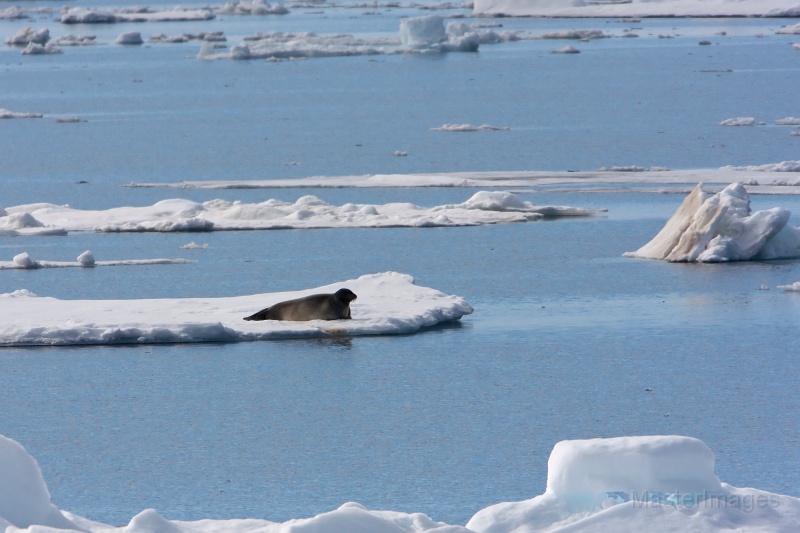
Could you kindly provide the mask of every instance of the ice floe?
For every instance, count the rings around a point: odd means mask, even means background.
[[[564,47],[559,49],[552,50],[551,54],[552,53],[557,54],[575,54],[580,53],[580,50],[571,45],[568,45]]]
[[[734,183],[710,197],[704,192],[701,183],[689,194],[661,231],[649,242],[634,252],[625,253],[629,257],[660,259],[675,262],[717,262],[790,258],[800,257],[800,229],[787,225],[791,212],[779,207],[755,212],[751,212],[749,195],[742,184]]]
[[[499,127],[483,124],[485,125],[459,124],[444,124],[443,126],[431,128],[432,131],[457,132],[495,131],[507,131],[511,128],[505,127]]]
[[[443,17],[436,15],[401,19],[399,37],[366,39],[347,34],[320,35],[312,32],[263,32],[246,37],[241,43],[223,52],[215,51],[213,47],[204,44],[197,55],[198,59],[212,60],[217,59],[274,59],[310,58],[412,53],[468,52],[478,50],[479,45],[519,39],[517,32],[498,32],[478,29],[459,21],[450,22],[445,26]]]
[[[253,0],[251,1],[243,0],[226,3],[216,11],[218,14],[231,15],[281,15],[288,14],[289,10],[281,3],[270,4],[264,0]]]
[[[737,171],[760,172],[800,172],[800,160],[788,160],[783,162],[759,165],[739,166],[725,166],[720,169],[724,171]]]
[[[358,278],[300,291],[219,298],[155,299],[125,300],[64,300],[15,292],[0,295],[0,300],[14,298],[14,305],[0,305],[0,346],[146,343],[215,342],[234,342],[294,338],[311,338],[332,335],[364,335],[407,334],[445,322],[455,321],[473,312],[472,307],[461,297],[442,293],[432,288],[417,286],[411,276],[394,272],[362,276]],[[352,320],[295,322],[278,321],[248,322],[242,318],[277,302],[319,293],[331,293],[345,286],[359,296],[351,305]]]
[[[715,473],[715,456],[706,444],[695,438],[680,436],[639,436],[563,441],[556,443],[549,457],[546,491],[527,501],[500,503],[478,511],[465,526],[436,522],[425,514],[383,510],[370,510],[355,502],[345,503],[337,509],[308,518],[301,518],[279,523],[260,518],[184,521],[165,519],[154,509],[146,509],[134,516],[126,526],[113,527],[59,509],[53,504],[42,473],[35,459],[16,441],[0,434],[0,478],[8,483],[0,483],[0,524],[16,532],[57,531],[148,533],[298,533],[302,532],[351,533],[477,533],[641,532],[693,531],[699,533],[714,533],[733,530],[743,533],[771,532],[794,533],[800,528],[800,499],[750,488],[737,488],[721,482]],[[26,290],[0,296],[14,300],[14,304],[36,301],[37,297]]]
[[[0,270],[23,269],[57,268],[80,267],[111,266],[130,266],[187,264],[193,263],[196,261],[185,259],[169,259],[163,258],[96,261],[93,252],[87,250],[80,254],[75,261],[34,260],[27,252],[23,252],[14,256],[12,261],[0,261]]]
[[[116,40],[116,44],[125,45],[140,45],[144,42],[141,36],[140,32],[131,31],[133,32],[126,32],[119,35]]]
[[[178,7],[172,9],[158,10],[147,8],[128,8],[108,10],[74,7],[69,8],[65,7],[59,19],[61,23],[68,24],[108,23],[127,22],[164,22],[197,21],[211,20],[217,15],[209,8],[194,9]]]
[[[44,55],[61,54],[62,51],[51,43],[44,45],[39,44],[31,42],[21,51],[21,55]]]
[[[348,203],[340,206],[329,204],[312,195],[303,196],[293,203],[272,199],[259,203],[247,203],[217,199],[201,203],[183,199],[163,200],[151,206],[139,207],[121,207],[104,210],[82,210],[71,207],[42,203],[7,207],[8,216],[0,218],[0,230],[25,231],[29,234],[59,230],[63,232],[86,231],[109,232],[172,232],[195,231],[339,228],[435,227],[479,225],[536,220],[543,217],[570,216],[591,216],[601,211],[563,206],[537,206],[510,193],[480,191],[464,203],[445,205],[427,208],[408,203],[393,203],[378,205]]]
[[[680,436],[646,436],[564,441],[556,444],[549,458],[547,484],[544,494],[522,502],[500,503],[478,512],[465,526],[476,533],[588,532],[633,531],[665,532],[672,531],[715,532],[734,529],[744,532],[770,531],[787,533],[800,527],[800,500],[754,489],[740,489],[720,482],[714,472],[715,456],[701,440]]]
[[[800,118],[794,117],[785,117],[787,118],[779,119],[775,120],[775,124],[778,125],[796,126],[800,126]]]
[[[742,16],[793,17],[800,16],[800,8],[795,0],[637,0],[473,0],[473,14],[485,16],[530,16],[553,17],[736,17]]]
[[[5,44],[12,46],[26,46],[31,43],[45,45],[50,38],[49,29],[43,28],[36,30],[30,27],[26,27],[21,29],[15,34],[5,40]]]
[[[751,117],[737,117],[735,118],[731,118],[721,121],[718,125],[725,126],[748,126],[763,125],[764,123],[757,122],[755,118]]]
[[[736,167],[730,166],[714,169],[672,170],[662,167],[642,167],[635,165],[621,165],[602,168],[595,171],[495,171],[407,174],[377,174],[342,176],[315,176],[291,179],[194,181],[148,183],[144,182],[131,182],[125,186],[132,187],[183,189],[199,188],[210,189],[362,188],[462,187],[467,188],[510,188],[564,185],[570,185],[570,191],[598,191],[597,184],[624,186],[628,184],[637,184],[636,191],[649,192],[687,192],[700,181],[710,184],[726,184],[745,181],[751,194],[800,194],[800,161],[786,161],[781,163],[749,167]],[[763,178],[771,173],[781,174],[782,178],[766,183]],[[624,191],[630,192],[634,189],[625,186]],[[604,187],[603,191],[610,191],[611,187]]]

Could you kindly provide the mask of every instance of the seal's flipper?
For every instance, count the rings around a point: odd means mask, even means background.
[[[243,320],[250,321],[260,321],[267,320],[267,315],[270,308],[266,308],[252,315],[243,318]]]

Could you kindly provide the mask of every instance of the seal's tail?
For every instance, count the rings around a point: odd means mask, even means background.
[[[252,315],[243,318],[243,320],[250,321],[258,321],[267,320],[267,314],[270,308],[266,308]]]

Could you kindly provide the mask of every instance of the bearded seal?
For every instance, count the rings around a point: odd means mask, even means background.
[[[351,314],[349,304],[358,297],[350,289],[343,288],[332,294],[317,294],[277,303],[243,319],[249,321],[276,320],[298,321],[351,319]]]

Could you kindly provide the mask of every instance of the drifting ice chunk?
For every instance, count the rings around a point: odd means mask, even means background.
[[[125,32],[120,35],[116,40],[116,44],[127,45],[139,45],[143,44],[143,40],[141,36],[140,32]]]
[[[432,44],[445,42],[447,39],[447,34],[441,17],[435,15],[402,19],[400,26],[400,36],[403,46],[411,48],[424,48],[428,47]]]
[[[26,268],[31,269],[38,267],[38,263],[31,258],[27,252],[23,252],[13,257],[13,262],[18,266],[22,268]]]
[[[800,229],[786,226],[791,213],[782,207],[751,213],[749,197],[742,183],[734,183],[712,197],[707,199],[701,183],[691,192],[660,232],[648,243],[635,252],[629,252],[623,255],[630,257],[661,259],[678,262],[715,262],[800,257]]]
[[[86,250],[81,254],[77,257],[77,260],[81,266],[86,267],[90,267],[95,266],[95,259],[93,254],[90,250]]]
[[[5,40],[5,44],[12,46],[26,46],[30,43],[34,43],[44,45],[49,39],[49,29],[43,28],[39,30],[35,30],[30,27],[27,27],[20,30],[14,35]]]

